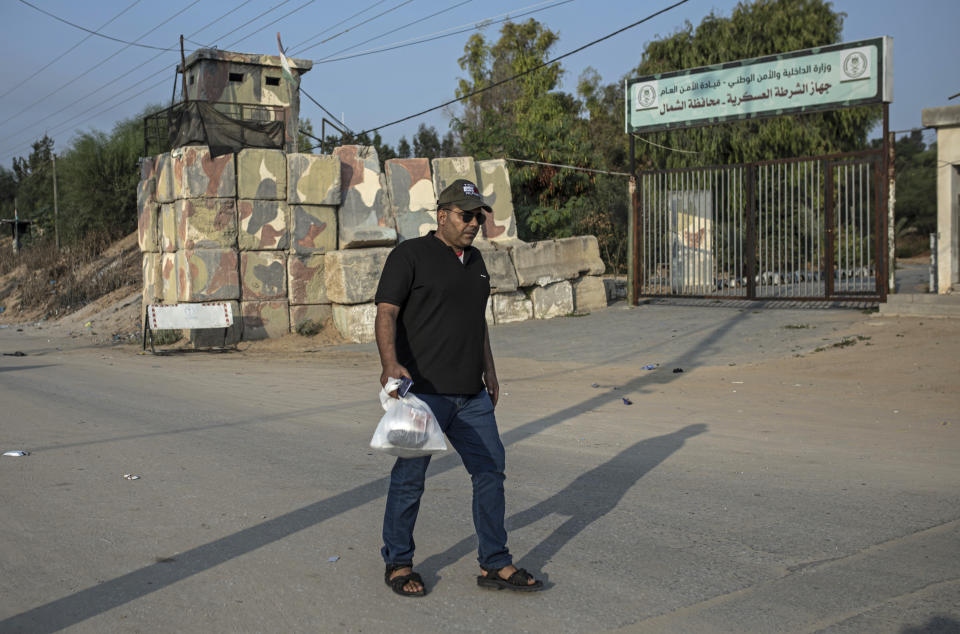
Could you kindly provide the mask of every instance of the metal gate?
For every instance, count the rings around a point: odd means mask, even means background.
[[[881,205],[882,150],[864,152],[716,167],[642,172],[638,174],[636,275],[639,295],[800,300],[883,300],[885,296],[886,215]]]

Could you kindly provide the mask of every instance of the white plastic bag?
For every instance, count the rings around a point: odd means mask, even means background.
[[[376,429],[370,443],[372,448],[400,457],[407,458],[421,457],[448,450],[445,438],[431,409],[424,401],[409,393],[401,399],[392,398],[388,393],[400,387],[400,379],[390,378],[380,392],[380,400],[385,412]]]

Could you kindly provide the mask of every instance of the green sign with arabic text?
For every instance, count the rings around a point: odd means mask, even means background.
[[[709,125],[733,120],[826,110],[892,101],[892,38],[879,38],[802,50],[776,55],[626,80],[626,129],[627,133]]]

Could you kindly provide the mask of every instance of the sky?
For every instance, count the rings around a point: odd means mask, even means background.
[[[609,34],[672,4],[675,0],[373,0],[345,3],[326,0],[170,0],[28,0],[0,0],[0,20],[6,27],[0,46],[6,63],[0,67],[0,165],[10,168],[13,157],[29,155],[31,143],[49,133],[58,153],[65,151],[77,134],[93,130],[109,132],[117,121],[137,115],[150,105],[169,106],[179,57],[179,36],[184,34],[187,53],[201,45],[248,53],[277,54],[276,32],[280,33],[290,56],[314,61],[313,69],[303,76],[301,87],[354,132],[374,128],[451,100],[462,72],[457,62],[469,37],[483,20],[495,22],[479,31],[492,41],[500,34],[498,20],[535,18],[560,35],[551,52],[555,57]],[[960,3],[955,0],[835,0],[833,9],[845,13],[843,42],[889,35],[894,39],[894,100],[891,106],[891,130],[920,128],[922,108],[959,104],[960,80],[955,30],[960,21]],[[688,21],[695,25],[711,12],[728,17],[737,3],[731,0],[689,0],[682,5],[563,60],[563,90],[574,93],[579,75],[589,66],[598,71],[604,82],[619,82],[639,63],[645,42],[671,34]],[[447,132],[451,107],[379,130],[385,142],[395,146],[401,135],[410,140],[421,123],[436,127],[441,135]],[[310,118],[318,135],[323,112],[306,98],[301,98],[301,118]],[[373,49],[427,39],[433,40],[380,52]]]

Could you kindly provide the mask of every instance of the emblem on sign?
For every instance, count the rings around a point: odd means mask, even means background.
[[[636,85],[635,90],[635,110],[645,110],[657,107],[658,97],[657,85],[655,81]]]
[[[870,77],[868,57],[860,50],[855,50],[848,53],[843,59],[841,67],[844,77],[844,81],[853,81]]]

